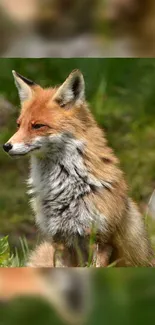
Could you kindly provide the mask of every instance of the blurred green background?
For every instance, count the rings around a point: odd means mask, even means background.
[[[115,151],[116,155],[120,158],[121,166],[125,173],[129,186],[129,191],[132,196],[138,203],[142,212],[146,215],[148,202],[155,187],[155,74],[155,59],[79,59],[0,59],[0,144],[4,144],[16,130],[16,117],[18,116],[20,104],[11,71],[14,70],[38,83],[44,87],[54,86],[61,83],[73,69],[79,68],[84,74],[86,85],[86,96],[92,111],[100,126],[104,128],[110,145]],[[11,245],[19,245],[19,237],[26,237],[30,246],[38,240],[38,230],[35,228],[33,215],[28,203],[28,197],[26,193],[26,185],[25,181],[28,174],[28,162],[27,158],[15,160],[6,155],[0,146],[0,236],[8,235]],[[149,230],[153,241],[155,233],[155,224],[152,217],[149,221]]]

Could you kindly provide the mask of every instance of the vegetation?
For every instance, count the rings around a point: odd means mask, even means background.
[[[0,239],[0,267],[23,267],[25,264],[26,263],[29,250],[27,245],[27,241],[24,239],[19,238],[21,246],[20,253],[15,247],[15,253],[12,253],[10,247],[8,240],[8,237],[4,237]]]

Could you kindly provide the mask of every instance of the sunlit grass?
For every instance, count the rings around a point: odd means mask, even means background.
[[[19,238],[21,248],[20,249],[15,248],[14,252],[12,252],[9,243],[8,238],[7,236],[0,239],[0,267],[20,267],[25,266],[27,259],[29,251],[27,242],[25,238]]]

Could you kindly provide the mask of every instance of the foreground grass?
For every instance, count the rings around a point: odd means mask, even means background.
[[[9,244],[8,237],[4,237],[0,239],[0,267],[21,267],[25,266],[27,259],[29,250],[28,247],[26,239],[23,239],[19,238],[20,244],[20,250],[15,249],[14,253],[12,252]]]

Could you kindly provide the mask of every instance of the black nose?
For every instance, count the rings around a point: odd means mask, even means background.
[[[12,148],[13,147],[11,143],[7,143],[3,145],[3,149],[7,152],[9,152]]]

